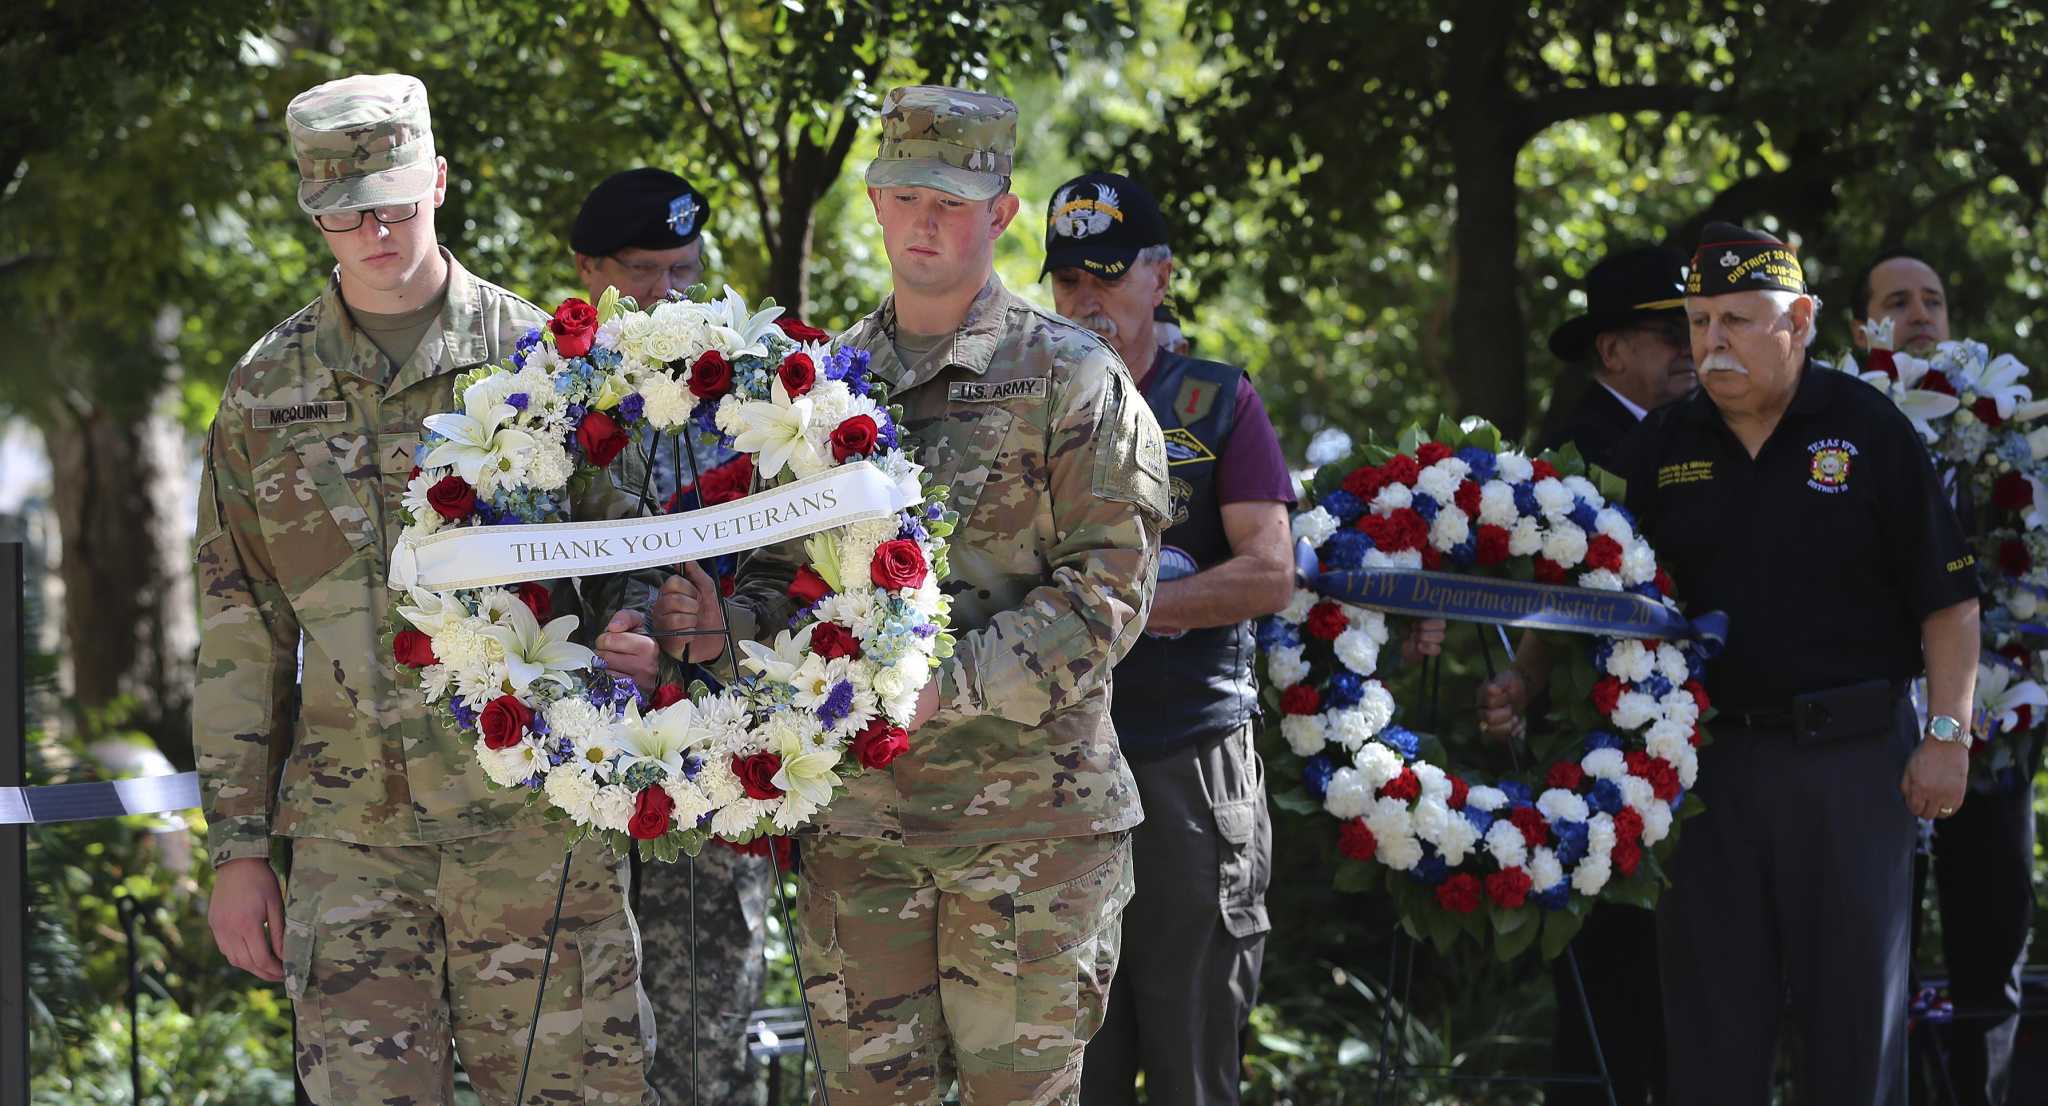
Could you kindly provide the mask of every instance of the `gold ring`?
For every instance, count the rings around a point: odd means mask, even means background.
[[[1938,809],[1938,816],[1947,816],[1954,813],[1955,808],[1951,807],[1943,807]]]

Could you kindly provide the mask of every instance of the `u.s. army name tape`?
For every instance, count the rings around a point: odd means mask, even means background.
[[[681,514],[637,519],[470,527],[441,531],[414,542],[401,541],[392,554],[390,585],[396,589],[456,590],[664,566],[767,546],[863,521],[891,516],[917,502],[914,490],[893,480],[869,462],[841,466],[743,498]]]
[[[1718,611],[1690,621],[1668,605],[1638,594],[1410,569],[1364,569],[1323,572],[1305,541],[1297,549],[1297,569],[1307,588],[1323,596],[1370,608],[1409,616],[1489,623],[1512,627],[1664,639],[1700,639],[1712,646],[1726,639],[1727,617]]]
[[[176,811],[200,806],[200,790],[196,772],[184,772],[176,774],[110,781],[26,787],[0,787],[0,824],[42,824]]]

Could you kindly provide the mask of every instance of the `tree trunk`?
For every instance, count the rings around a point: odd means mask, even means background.
[[[784,187],[778,203],[779,248],[770,259],[770,294],[795,317],[806,318],[808,310],[808,265],[813,242],[814,218],[817,200],[807,182],[800,182],[797,187]]]
[[[175,766],[193,767],[189,710],[197,638],[187,525],[193,491],[181,432],[172,420],[156,413],[136,422],[100,405],[66,408],[56,425],[42,426],[52,466],[52,498],[61,548],[57,570],[63,586],[64,655],[70,677],[70,697],[81,725],[125,699],[133,707],[123,726],[146,732]]]
[[[1457,6],[1450,46],[1448,122],[1457,195],[1454,231],[1455,274],[1451,353],[1447,368],[1457,416],[1479,415],[1494,423],[1509,441],[1521,437],[1527,417],[1525,329],[1519,300],[1517,195],[1513,172],[1524,136],[1517,99],[1503,81],[1511,22],[1490,0],[1463,0]]]

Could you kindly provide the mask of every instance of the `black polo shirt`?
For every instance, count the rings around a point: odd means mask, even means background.
[[[1731,618],[1728,646],[1707,670],[1715,705],[1739,711],[1783,710],[1794,696],[1881,678],[1908,679],[1923,671],[1919,626],[1927,614],[1980,595],[1975,563],[1916,430],[1882,393],[1847,374],[1808,364],[1786,413],[1753,460],[1703,390],[1653,412],[1617,450],[1616,471],[1628,481],[1627,503],[1691,614],[1722,610]]]

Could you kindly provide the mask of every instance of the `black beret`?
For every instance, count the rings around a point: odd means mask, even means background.
[[[699,238],[709,213],[708,200],[682,177],[657,168],[640,168],[617,173],[597,185],[586,198],[573,225],[570,244],[576,252],[597,258],[628,248],[663,250],[684,246]]]

